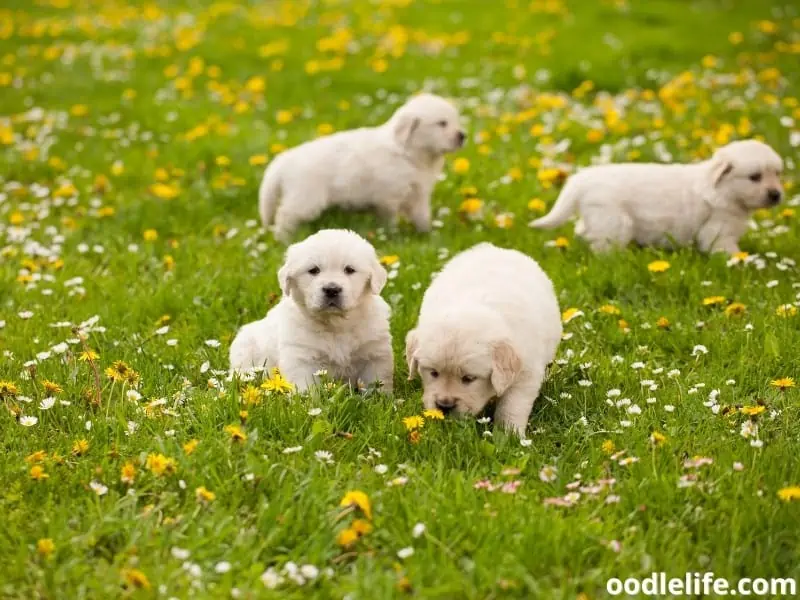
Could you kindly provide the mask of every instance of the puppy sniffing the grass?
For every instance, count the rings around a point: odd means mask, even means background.
[[[710,160],[688,165],[635,164],[630,163],[588,167],[569,178],[551,213],[530,223],[532,227],[549,229],[561,225],[576,212],[581,216],[574,231],[589,242],[593,250],[600,252],[635,241],[641,245],[667,246],[696,244],[702,252],[722,251],[732,254],[739,252],[738,241],[747,229],[750,213],[758,209],[777,205],[782,199],[781,173],[783,164],[781,157],[766,144],[753,140],[733,142],[717,150]]]
[[[461,127],[459,114],[454,106],[441,97],[430,94],[421,94],[412,98],[397,110],[387,122],[381,126],[341,132],[311,141],[282,153],[267,167],[259,191],[259,208],[262,224],[267,227],[274,223],[273,231],[276,238],[286,243],[299,225],[317,218],[327,209],[334,206],[353,209],[375,208],[378,213],[393,221],[400,215],[406,215],[419,232],[429,231],[431,224],[430,196],[444,164],[444,155],[463,146],[466,136]]]
[[[495,422],[523,437],[531,410],[544,380],[547,366],[554,358],[562,335],[561,315],[552,283],[536,262],[522,253],[482,243],[454,257],[434,279],[424,296],[416,328],[407,334],[406,355],[410,377],[420,373],[424,387],[423,402],[426,408],[437,408],[446,413],[477,415],[492,401],[496,401]]]
[[[323,230],[289,247],[278,277],[283,297],[264,319],[243,326],[233,341],[230,351],[231,369],[245,370],[257,367],[276,368],[301,392],[314,384],[321,370],[327,371],[328,376],[349,382],[353,385],[379,383],[384,391],[391,393],[393,385],[393,357],[389,327],[389,306],[379,295],[387,279],[386,271],[379,262],[373,246],[354,232],[343,230]]]

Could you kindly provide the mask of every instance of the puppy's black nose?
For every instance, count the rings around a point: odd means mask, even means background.
[[[776,189],[770,189],[767,194],[770,204],[775,205],[779,204],[782,198],[782,194],[780,190]]]
[[[342,287],[336,284],[326,284],[322,289],[324,293],[326,298],[337,298],[340,294],[342,290]]]
[[[443,398],[436,398],[435,403],[436,407],[444,413],[447,414],[455,408],[456,402],[455,398],[448,397]]]
[[[463,146],[465,142],[466,138],[466,134],[462,131],[457,132],[457,138],[458,144],[459,146]]]

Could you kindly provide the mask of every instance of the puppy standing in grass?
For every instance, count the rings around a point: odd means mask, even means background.
[[[717,150],[710,160],[688,165],[635,164],[631,163],[589,167],[580,171],[569,179],[551,212],[544,217],[532,222],[531,227],[550,229],[561,225],[577,211],[580,215],[575,231],[589,242],[593,250],[600,252],[635,241],[641,245],[668,246],[674,244],[682,246],[696,243],[702,252],[722,251],[732,254],[739,252],[738,241],[747,229],[750,213],[757,209],[778,205],[782,197],[780,177],[783,165],[781,157],[769,146],[754,140],[733,142]]]
[[[384,391],[391,393],[393,386],[393,357],[389,327],[390,306],[379,295],[388,278],[371,244],[355,233],[344,230],[323,230],[289,247],[278,277],[283,297],[264,319],[243,326],[233,341],[230,351],[231,368],[239,371],[257,367],[276,368],[301,392],[315,383],[316,373],[325,369],[329,376],[355,384],[360,381],[365,384],[380,382]]]
[[[522,253],[482,243],[454,257],[434,279],[424,296],[416,329],[409,332],[406,341],[406,354],[410,377],[420,373],[424,387],[423,402],[426,407],[459,414],[479,414],[492,399],[496,400],[495,422],[523,437],[531,410],[545,378],[546,367],[554,359],[562,332],[560,311],[552,283],[536,262]]]
[[[444,163],[444,155],[463,146],[466,137],[460,125],[460,117],[455,107],[441,97],[429,94],[421,94],[412,98],[395,112],[388,122],[378,127],[345,131],[311,141],[282,153],[267,167],[259,191],[259,208],[262,224],[267,228],[274,222],[274,236],[286,243],[299,225],[319,217],[325,209],[335,206],[354,209],[374,208],[383,216],[393,221],[401,214],[407,216],[419,232],[429,231],[431,218],[430,197]]]

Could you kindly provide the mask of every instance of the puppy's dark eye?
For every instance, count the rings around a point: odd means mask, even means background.
[[[431,370],[430,373],[431,377],[436,378],[438,378],[439,374],[439,372],[435,370]]]
[[[318,266],[314,266],[308,270],[308,273],[313,276],[317,275],[320,273],[320,269]]]
[[[344,271],[345,274],[350,275],[354,274],[356,271],[354,267],[347,265],[349,266],[345,266]]]
[[[477,379],[473,376],[469,375],[465,375],[461,377],[461,380],[463,384],[468,385]]]
[[[438,126],[443,128],[447,127],[448,123],[447,120],[441,120],[437,122],[437,124]]]
[[[749,179],[754,182],[760,182],[762,178],[762,174],[760,173],[754,173],[749,176]]]

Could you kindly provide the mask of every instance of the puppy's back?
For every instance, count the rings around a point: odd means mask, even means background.
[[[492,304],[500,304],[521,302],[527,304],[543,297],[556,298],[552,283],[536,261],[519,251],[502,248],[483,242],[455,256],[436,277],[427,291],[423,303],[423,311],[426,303],[434,303],[438,305],[473,301]]]

